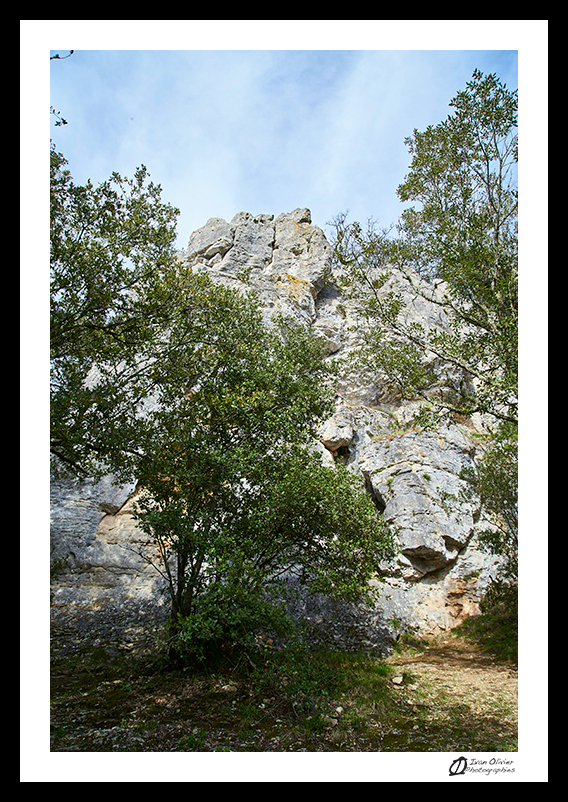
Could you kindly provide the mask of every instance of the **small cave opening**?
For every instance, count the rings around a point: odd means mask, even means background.
[[[336,450],[334,455],[334,459],[341,462],[346,465],[347,465],[350,460],[351,456],[349,446],[345,445],[346,446],[339,446]]]
[[[386,503],[380,493],[374,490],[370,478],[367,476],[365,476],[365,487],[367,492],[370,496],[376,508],[380,514],[383,514],[386,507]]]

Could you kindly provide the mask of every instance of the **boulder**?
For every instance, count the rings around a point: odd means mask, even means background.
[[[337,456],[339,449],[348,449],[353,439],[355,431],[355,422],[353,413],[340,397],[336,398],[336,410],[334,415],[320,427],[320,439],[324,446],[331,452],[333,456]]]
[[[364,448],[359,459],[359,468],[368,481],[375,495],[384,506],[384,517],[397,528],[401,554],[408,559],[414,570],[411,576],[418,578],[453,563],[461,550],[467,545],[473,532],[475,512],[468,503],[459,500],[460,492],[465,487],[460,477],[461,469],[473,466],[472,445],[455,426],[438,432],[410,432],[399,435],[386,435],[378,438]]]
[[[331,257],[331,249],[321,229],[311,225],[311,215],[308,209],[298,209],[291,213],[279,215],[275,221],[275,239],[270,272],[275,275],[286,274],[309,284],[314,300],[323,288],[329,272]]]

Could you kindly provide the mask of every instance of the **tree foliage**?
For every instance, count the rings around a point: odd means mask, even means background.
[[[260,623],[283,623],[274,599],[283,577],[294,577],[311,591],[364,599],[370,578],[391,550],[390,533],[358,481],[344,471],[323,467],[320,458],[309,451],[318,420],[330,414],[330,398],[323,388],[325,376],[322,346],[304,330],[282,320],[266,330],[255,301],[228,289],[206,285],[212,301],[207,313],[203,339],[198,344],[177,337],[175,326],[176,357],[157,408],[152,412],[138,478],[144,490],[137,502],[138,519],[160,554],[160,566],[172,604],[172,650],[193,655],[220,643],[244,643]]]
[[[248,456],[242,465],[233,453],[218,454],[214,468],[222,472],[230,465],[233,472],[221,488],[212,486],[213,471],[207,475],[183,472],[174,489],[157,488],[158,476],[138,503],[139,523],[159,549],[167,588],[172,602],[171,653],[198,658],[221,646],[249,645],[261,626],[281,631],[287,620],[282,607],[289,581],[295,580],[310,592],[359,602],[371,599],[369,579],[378,574],[381,561],[393,556],[391,534],[359,482],[345,468],[322,467],[319,458],[302,449],[293,447],[278,456],[254,452],[257,458],[253,467]]]
[[[398,190],[400,200],[416,204],[404,210],[396,229],[378,231],[372,224],[365,231],[359,223],[348,224],[344,215],[335,220],[335,256],[346,283],[361,294],[370,326],[366,355],[371,365],[388,373],[404,397],[427,397],[445,408],[468,415],[478,411],[512,423],[517,421],[518,339],[517,202],[515,167],[517,159],[516,92],[510,92],[493,76],[483,76],[477,69],[468,85],[450,104],[456,110],[444,121],[406,139],[412,158],[410,171]],[[388,291],[389,266],[396,266],[405,278],[410,292],[440,306],[447,320],[447,329],[427,329],[419,324],[404,322],[401,293]],[[448,376],[455,376],[446,399],[425,392],[434,376],[422,356],[427,351],[448,367]],[[391,344],[393,332],[400,338]]]
[[[90,181],[83,187],[74,183],[63,156],[52,146],[50,152],[51,181],[50,202],[51,315],[50,320],[51,396],[51,453],[62,463],[83,475],[99,475],[109,469],[109,461],[122,468],[120,455],[129,452],[128,442],[137,427],[137,415],[140,405],[152,388],[151,365],[155,359],[155,341],[170,313],[168,275],[175,275],[174,245],[177,210],[161,201],[161,188],[150,182],[146,167],[139,168],[133,180],[116,174],[95,188]]]
[[[481,530],[479,539],[482,547],[492,553],[502,555],[503,559],[499,579],[506,582],[517,577],[518,569],[518,454],[517,431],[510,425],[503,425],[497,431],[476,470],[467,469],[462,472],[462,477],[467,480],[465,495],[471,497],[475,496],[480,500],[484,526]]]
[[[491,543],[500,554],[516,548],[516,430],[518,418],[518,302],[516,165],[517,161],[517,92],[508,90],[495,75],[484,75],[476,69],[471,79],[449,104],[453,110],[443,122],[415,132],[405,140],[412,158],[408,174],[398,189],[399,199],[408,204],[395,228],[379,230],[371,223],[365,230],[359,223],[347,223],[345,214],[335,219],[335,266],[346,288],[358,298],[369,325],[362,355],[365,365],[386,376],[403,398],[422,399],[437,412],[468,417],[477,411],[493,422],[494,441],[479,472],[469,478],[486,508],[506,524],[506,534]],[[445,325],[429,327],[405,316],[402,282],[407,297],[423,298],[436,308]],[[397,267],[398,288],[390,282],[393,267]]]
[[[172,650],[204,656],[212,646],[246,637],[260,621],[283,621],[270,591],[284,575],[293,576],[312,590],[361,599],[369,589],[368,580],[391,550],[390,533],[361,485],[345,471],[325,468],[311,450],[319,421],[332,411],[322,345],[306,330],[280,317],[267,329],[255,294],[214,284],[206,273],[192,271],[173,251],[177,210],[161,201],[161,188],[151,183],[144,166],[129,180],[115,174],[101,185],[76,186],[65,167],[66,161],[52,146],[51,155],[51,449],[57,463],[80,475],[97,477],[106,473],[137,482],[136,514],[153,547],[143,554],[163,576],[172,606]]]

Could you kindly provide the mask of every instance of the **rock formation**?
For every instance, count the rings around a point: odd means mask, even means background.
[[[309,209],[276,216],[239,213],[229,222],[214,217],[190,237],[187,251],[180,256],[196,271],[207,271],[215,282],[258,292],[267,324],[273,315],[283,313],[310,327],[325,344],[329,360],[336,360],[342,368],[335,388],[336,408],[333,417],[321,423],[318,446],[326,463],[341,460],[362,479],[381,513],[396,527],[399,546],[398,560],[386,567],[386,581],[378,586],[380,596],[373,621],[393,634],[409,628],[422,633],[437,633],[478,612],[479,598],[496,569],[496,560],[476,547],[477,511],[470,502],[448,507],[445,496],[459,493],[461,468],[473,465],[481,450],[486,423],[478,416],[431,431],[414,430],[411,424],[419,406],[396,397],[380,376],[366,376],[354,367],[352,357],[361,344],[361,320],[356,302],[346,298],[331,276],[331,248],[322,230],[312,225]],[[126,595],[155,598],[160,577],[136,555],[143,538],[128,510],[133,487],[119,487],[109,478],[96,484],[58,481],[52,484],[52,593],[55,602],[71,599]],[[410,292],[407,284],[394,270],[385,291],[396,284],[406,300],[405,315],[429,328],[446,326],[440,306]]]

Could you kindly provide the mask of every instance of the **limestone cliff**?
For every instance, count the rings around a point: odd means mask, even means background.
[[[191,236],[186,252],[180,256],[196,271],[207,271],[215,282],[258,292],[267,324],[274,314],[285,313],[309,328],[324,341],[329,358],[342,366],[335,389],[336,407],[333,417],[321,424],[317,446],[328,464],[340,459],[362,479],[380,511],[398,529],[399,557],[388,567],[374,621],[394,633],[400,628],[432,633],[449,628],[478,610],[479,597],[496,569],[496,561],[476,548],[477,510],[470,502],[448,508],[445,495],[459,493],[461,468],[473,465],[480,452],[485,423],[479,416],[432,431],[413,430],[412,423],[418,404],[401,401],[379,375],[364,375],[354,367],[352,356],[361,345],[361,321],[357,303],[345,297],[331,275],[331,248],[320,228],[312,225],[309,209],[276,216],[239,213],[229,222],[214,217]],[[59,481],[52,484],[52,529],[53,599],[57,600],[127,595],[157,597],[159,578],[136,554],[143,537],[128,510],[133,487],[117,487],[110,478],[96,484]],[[385,291],[395,284],[406,300],[405,315],[429,328],[446,326],[440,305],[409,292],[408,284],[394,271]]]

